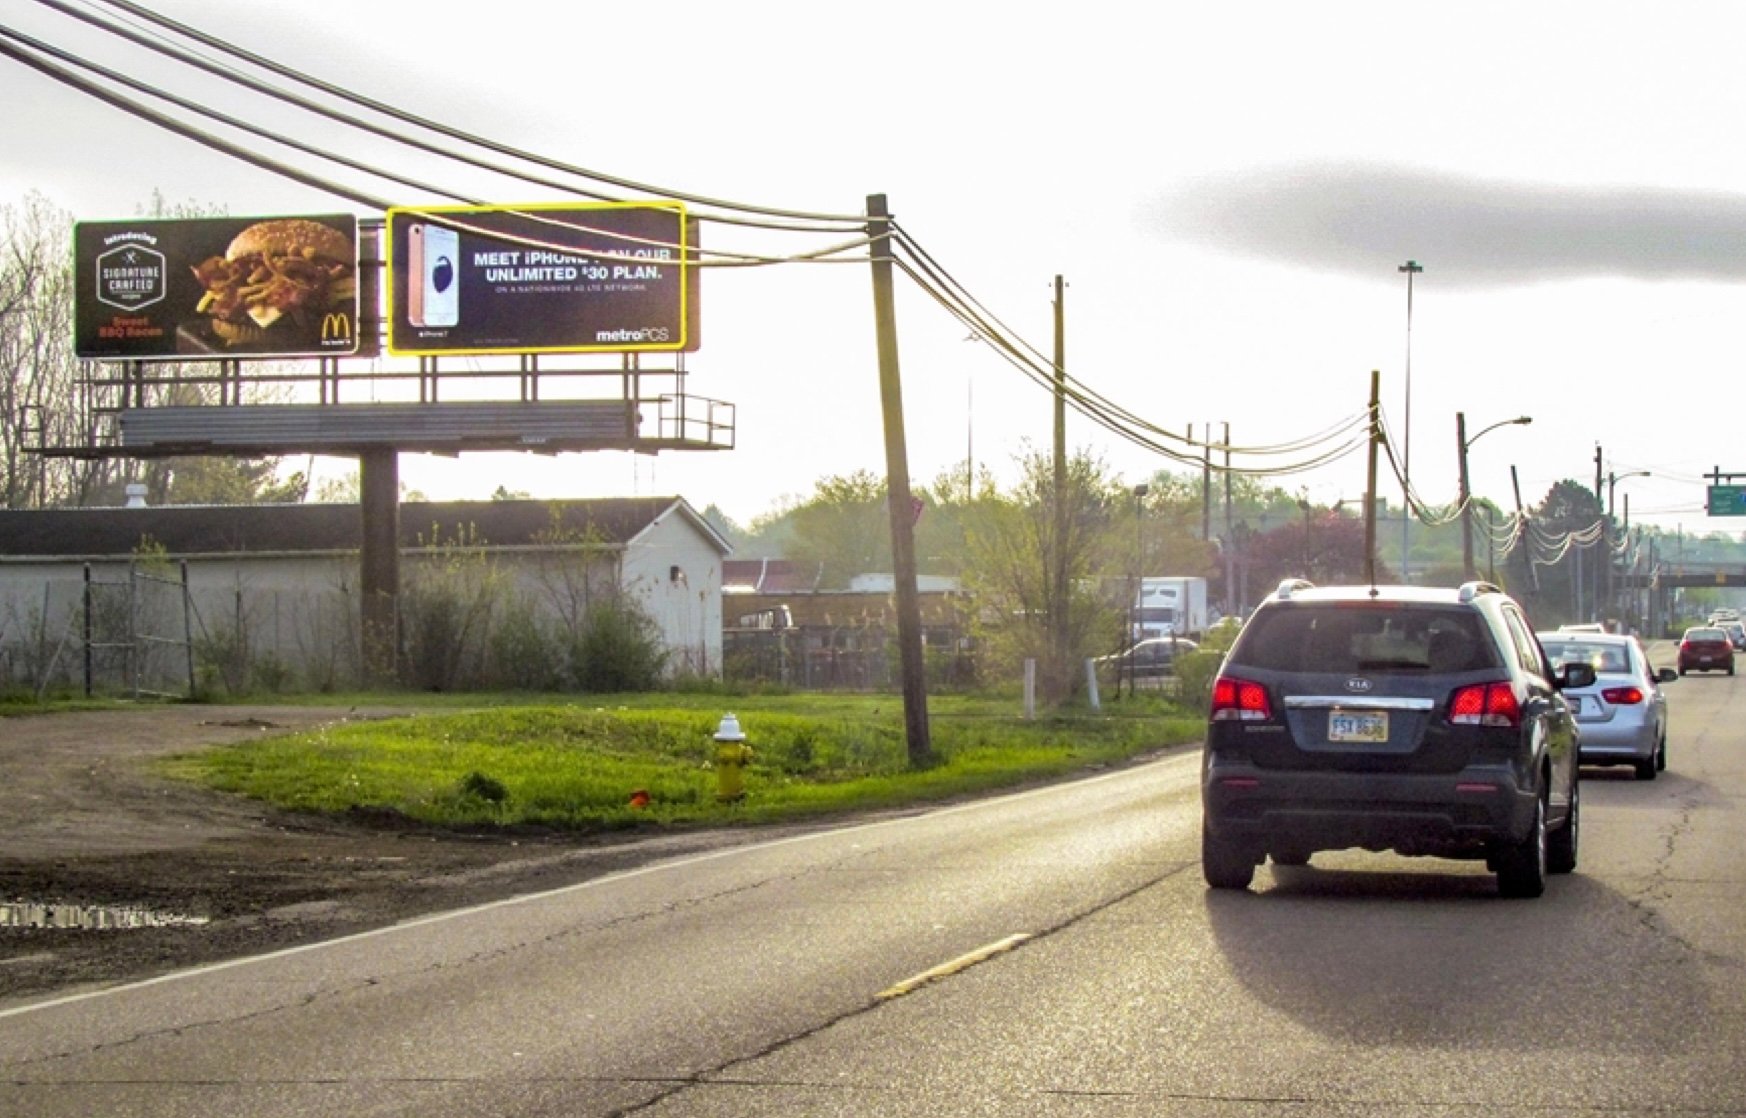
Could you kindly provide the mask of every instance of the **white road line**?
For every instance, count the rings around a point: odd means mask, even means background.
[[[39,1011],[366,940],[473,915],[601,887],[657,873],[680,869],[732,856],[892,827],[924,819],[958,815],[1063,792],[1071,788],[1118,779],[1150,766],[1198,764],[1198,751],[1189,750],[1134,768],[1124,768],[1073,781],[876,822],[814,832],[724,849],[641,867],[571,885],[434,914],[359,933],[169,973],[144,980],[74,994],[0,1010],[0,1020]]]

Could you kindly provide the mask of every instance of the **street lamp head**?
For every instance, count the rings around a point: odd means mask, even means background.
[[[1516,425],[1527,425],[1533,422],[1532,417],[1524,415],[1511,419],[1496,422],[1482,429],[1470,437],[1464,437],[1461,447],[1463,452],[1482,436],[1503,426]],[[1461,428],[1464,432],[1464,421]]]

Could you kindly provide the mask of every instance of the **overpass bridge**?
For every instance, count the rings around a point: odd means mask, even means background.
[[[1663,563],[1653,572],[1629,572],[1615,573],[1613,577],[1615,590],[1629,590],[1716,587],[1746,587],[1746,564]]]

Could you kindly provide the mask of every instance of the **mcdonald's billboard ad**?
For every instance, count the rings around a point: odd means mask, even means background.
[[[157,219],[75,223],[75,351],[78,358],[101,360],[190,360],[259,357],[297,358],[352,355],[360,352],[358,224],[352,214],[301,217]],[[364,339],[363,352],[373,346],[373,339]]]
[[[496,207],[399,207],[388,209],[389,351],[397,355],[622,352],[692,352],[699,347],[697,243],[695,229],[681,202],[654,202]]]

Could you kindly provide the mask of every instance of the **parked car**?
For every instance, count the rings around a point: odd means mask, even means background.
[[[1108,674],[1117,678],[1156,679],[1172,674],[1179,657],[1198,650],[1198,643],[1185,638],[1162,637],[1144,640],[1119,653],[1096,658],[1094,662],[1100,675]]]
[[[1352,847],[1414,855],[1485,860],[1504,896],[1540,896],[1548,875],[1576,867],[1580,812],[1577,726],[1561,690],[1592,686],[1595,670],[1584,662],[1554,670],[1519,605],[1493,585],[1473,581],[1457,589],[1355,586],[1320,588],[1288,580],[1250,616],[1214,682],[1202,764],[1203,875],[1211,888],[1246,889],[1263,857],[1283,865],[1302,865],[1317,851]]]
[[[1679,677],[1672,668],[1654,669],[1635,638],[1606,634],[1574,634],[1562,631],[1537,634],[1555,668],[1574,662],[1588,663],[1596,670],[1596,682],[1587,688],[1566,688],[1562,694],[1572,708],[1580,732],[1580,760],[1587,765],[1634,765],[1637,779],[1650,780],[1666,767],[1667,727],[1667,698],[1661,686]]]
[[[1735,649],[1726,632],[1718,627],[1689,627],[1682,636],[1677,655],[1677,675],[1684,676],[1690,671],[1724,670],[1731,676],[1735,671]]]

